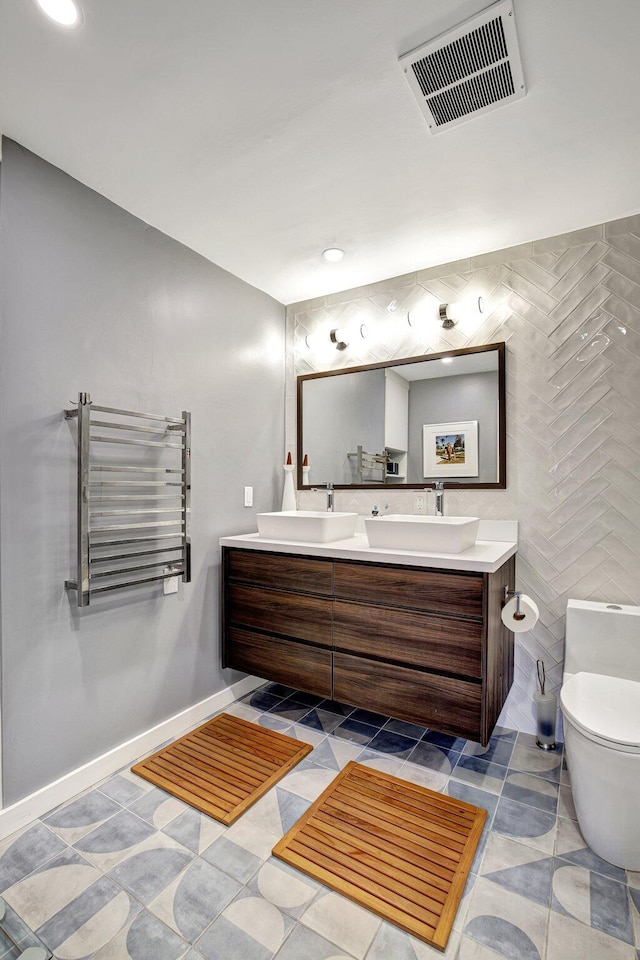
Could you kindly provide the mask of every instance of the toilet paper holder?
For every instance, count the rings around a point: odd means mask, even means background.
[[[504,590],[504,602],[506,603],[510,597],[516,597],[516,609],[513,615],[513,619],[520,621],[524,619],[525,615],[520,608],[520,599],[523,594],[523,591],[509,589],[508,585],[505,585]]]

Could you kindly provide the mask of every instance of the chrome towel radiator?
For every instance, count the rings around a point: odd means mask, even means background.
[[[360,485],[368,483],[386,483],[386,466],[389,458],[386,452],[378,454],[374,454],[364,451],[362,445],[358,445],[355,453],[351,452],[347,453],[347,458],[356,460],[355,469],[355,484]],[[381,471],[381,475],[379,478],[374,475],[376,471]],[[366,471],[368,475],[364,475]]]
[[[64,581],[66,589],[77,591],[78,607],[88,606],[94,595],[177,577],[188,583],[191,579],[189,526],[190,514],[190,412],[183,411],[179,419],[94,405],[88,393],[78,394],[77,409],[64,410],[65,419],[77,421],[77,579]],[[105,456],[103,451],[115,448],[121,455]]]

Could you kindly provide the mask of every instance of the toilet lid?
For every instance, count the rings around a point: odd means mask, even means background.
[[[561,701],[563,712],[587,733],[606,740],[623,745],[640,746],[640,682],[609,676],[580,672],[570,677],[561,689]]]

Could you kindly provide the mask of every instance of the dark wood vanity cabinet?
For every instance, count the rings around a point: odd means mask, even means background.
[[[325,559],[223,547],[223,665],[311,692],[484,743],[488,740],[513,681],[513,634],[504,627],[500,618],[505,586],[514,589],[515,558],[509,559],[496,573],[488,574]]]
[[[223,548],[223,665],[326,697],[332,696],[332,592],[333,574],[331,561],[229,548]]]

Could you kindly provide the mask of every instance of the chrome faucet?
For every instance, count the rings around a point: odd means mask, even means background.
[[[327,511],[334,512],[334,486],[333,482],[328,481],[326,485],[327,495]]]
[[[434,484],[435,502],[435,516],[444,516],[444,487],[443,482],[439,481]]]
[[[333,482],[329,481],[324,484],[326,488],[327,500],[327,505],[326,507],[327,511],[334,512],[334,486]],[[318,487],[312,487],[313,492],[319,492],[320,488]]]

